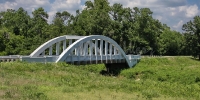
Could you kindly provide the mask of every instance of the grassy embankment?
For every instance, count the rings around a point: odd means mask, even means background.
[[[71,100],[75,99],[84,100],[141,100],[149,99],[158,100],[179,100],[200,99],[200,61],[193,60],[189,57],[171,57],[167,58],[143,58],[138,65],[133,68],[122,71],[119,76],[104,76],[98,73],[103,69],[105,69],[103,64],[96,65],[78,66],[63,64],[64,63],[56,64],[48,64],[32,63],[32,64],[20,62],[8,63],[0,63],[0,99],[31,99],[35,100],[38,99],[45,100],[43,99],[58,100]]]

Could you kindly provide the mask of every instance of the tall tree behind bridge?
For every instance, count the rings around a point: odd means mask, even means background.
[[[196,16],[192,19],[194,20],[191,20],[185,24],[184,24],[182,28],[185,32],[186,44],[187,48],[191,48],[191,53],[192,51],[193,56],[197,57],[198,54],[199,58],[200,61],[200,16]]]

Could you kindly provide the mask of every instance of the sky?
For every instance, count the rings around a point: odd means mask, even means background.
[[[163,24],[167,24],[172,30],[176,30],[177,31],[182,32],[182,25],[189,21],[193,19],[194,16],[199,15],[200,15],[200,0],[107,0],[109,1],[111,5],[115,3],[121,3],[124,7],[128,7],[133,8],[133,7],[146,8],[150,8],[153,13],[153,18],[156,19],[160,20]],[[71,13],[71,14],[75,14],[76,10],[81,10],[85,8],[84,4],[86,0],[0,0],[0,11],[6,11],[6,9],[16,9],[16,10],[20,7],[22,7],[31,14],[31,12],[40,7],[42,7],[48,12],[49,16],[49,22],[50,24],[56,12],[61,11],[67,11]]]

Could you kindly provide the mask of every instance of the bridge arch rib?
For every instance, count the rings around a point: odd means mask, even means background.
[[[66,41],[64,40],[68,40],[77,39],[75,40],[82,38],[86,36],[79,36],[67,35],[63,35],[65,36],[60,36],[52,39],[46,42],[40,46],[28,56],[33,57],[37,57],[45,51],[46,49],[51,48],[52,51],[52,47],[53,45],[62,41],[65,41],[66,44]],[[66,47],[63,47],[63,49],[66,49]],[[51,55],[50,53],[49,55]]]
[[[78,61],[82,61],[81,60],[79,56],[81,55],[81,49],[85,49],[83,50],[88,53],[88,51],[87,51],[89,48],[89,54],[90,60],[92,56],[93,56],[97,58],[98,55],[102,57],[104,54],[106,58],[107,61],[107,58],[112,56],[112,54],[115,55],[119,55],[117,56],[121,59],[125,59],[126,62],[129,67],[131,67],[136,63],[130,60],[120,46],[112,39],[108,37],[100,35],[93,35],[89,36],[86,36],[79,39],[67,47],[59,56],[56,61],[56,63],[62,61],[60,62],[64,62],[68,59],[71,59],[68,57],[72,57],[72,54],[76,48],[79,51],[77,55]],[[83,46],[86,44],[87,44],[87,46]],[[88,45],[91,45],[89,47],[88,49]],[[105,51],[103,55],[103,50]],[[95,41],[95,43],[91,42],[94,41]],[[103,43],[102,41],[104,41],[104,45]],[[94,52],[95,52],[94,56],[93,53]],[[84,55],[85,57],[88,55]],[[92,46],[92,44],[93,44],[95,45]],[[109,53],[109,54],[106,53],[110,52]],[[99,44],[100,42],[100,46]],[[94,48],[94,51],[93,50]]]

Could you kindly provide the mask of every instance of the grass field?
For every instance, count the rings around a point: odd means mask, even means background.
[[[157,58],[144,58],[133,68],[128,69],[124,70],[117,76],[104,76],[99,73],[106,68],[103,64],[93,65],[78,66],[65,64],[66,63],[52,64],[30,63],[21,62],[5,63],[0,63],[0,100],[15,100],[19,99],[26,100],[32,99],[33,100],[147,100],[145,99],[154,100],[200,100],[200,61],[195,60],[190,57],[167,57],[165,58],[159,57]]]

